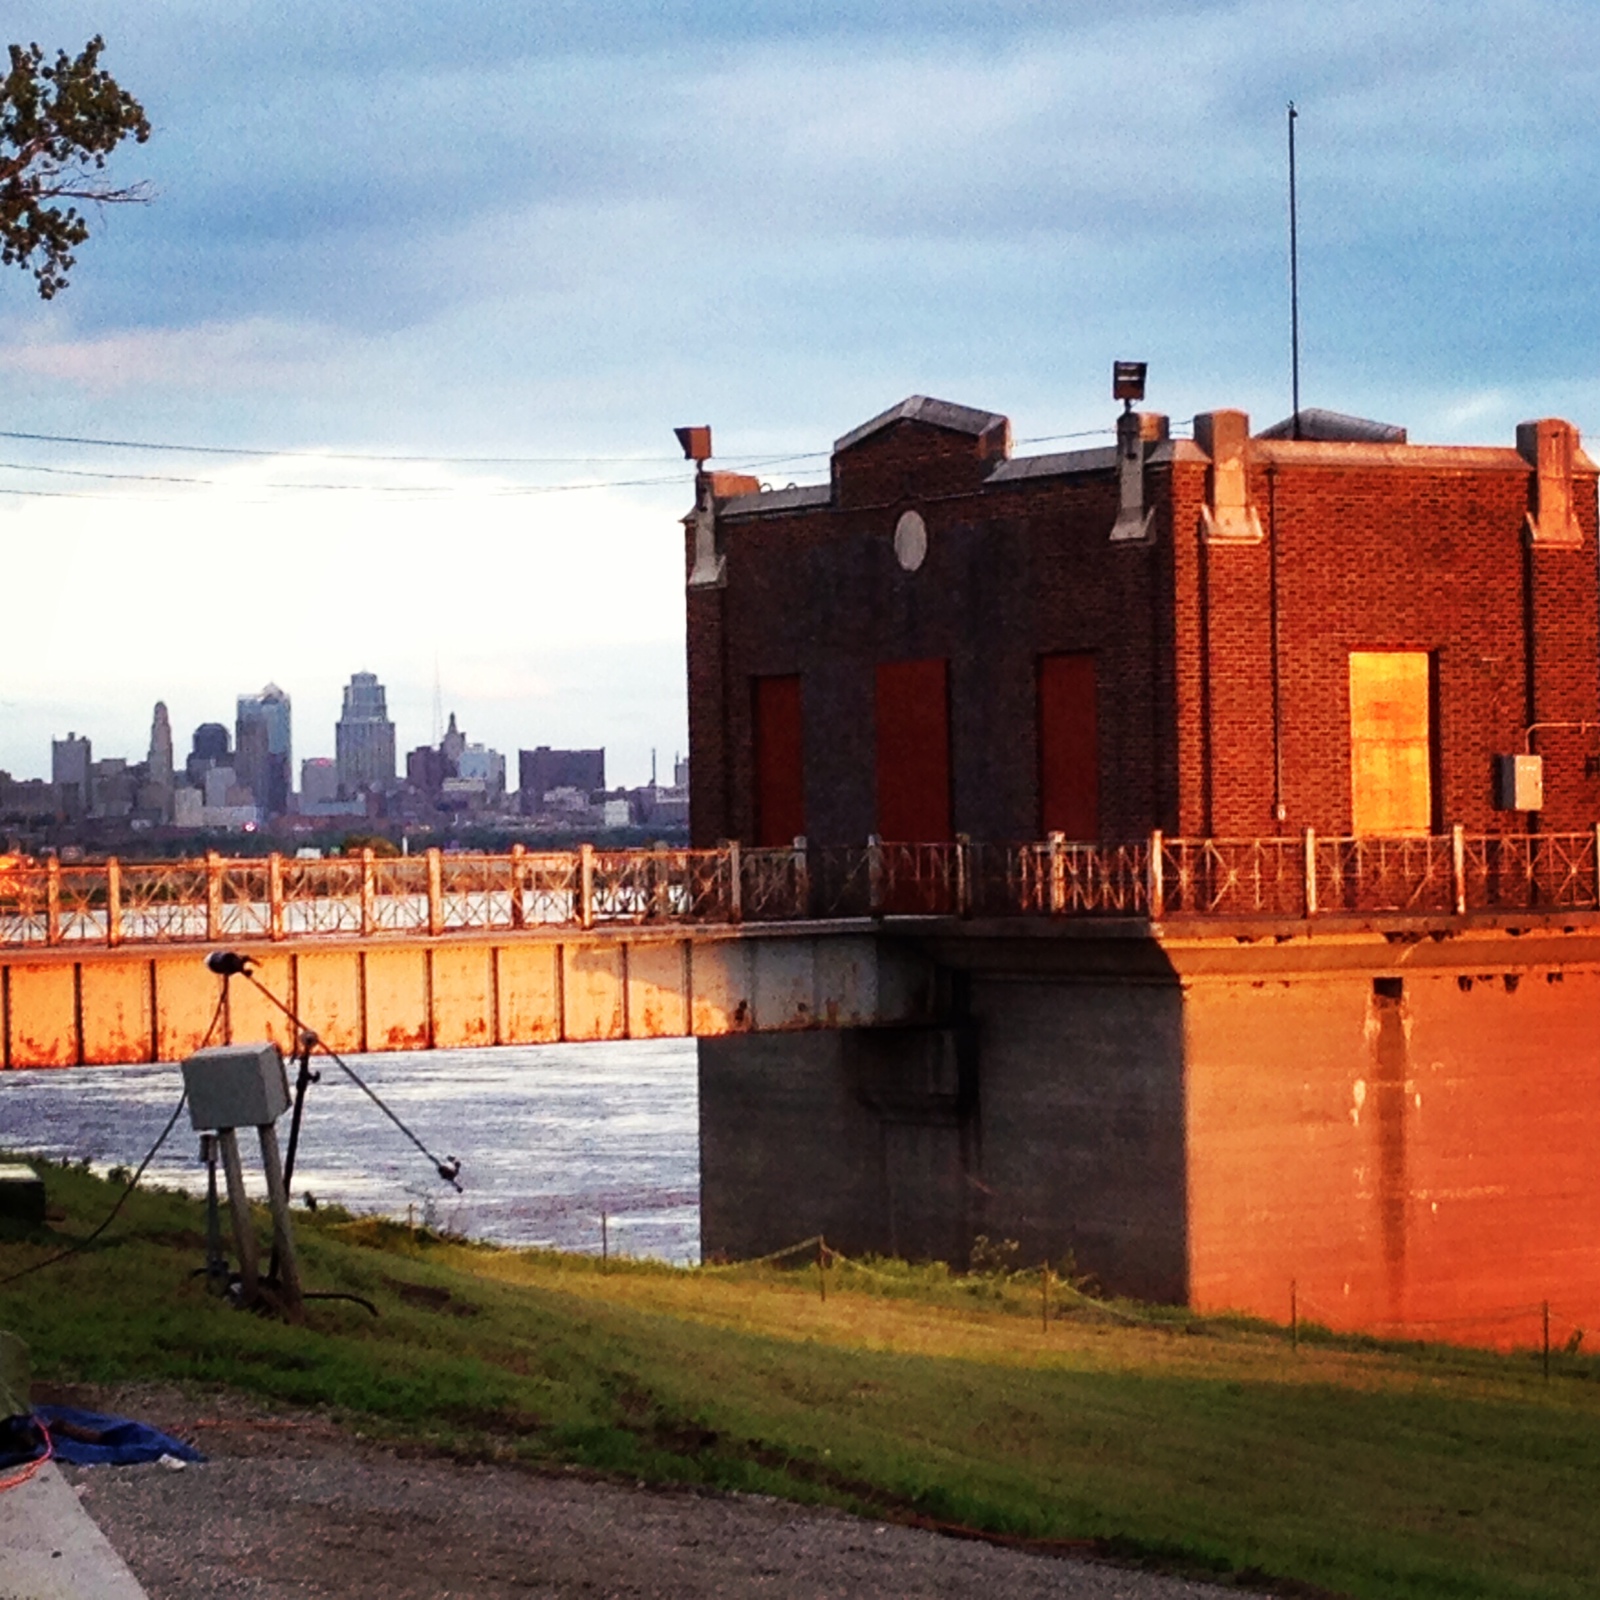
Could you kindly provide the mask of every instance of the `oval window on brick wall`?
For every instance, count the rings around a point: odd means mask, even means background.
[[[911,510],[903,513],[896,524],[893,539],[894,551],[899,564],[906,572],[915,572],[921,567],[927,554],[928,536],[925,521],[918,511]]]

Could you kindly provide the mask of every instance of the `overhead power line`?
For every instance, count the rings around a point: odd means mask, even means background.
[[[411,498],[433,498],[450,493],[475,492],[498,496],[529,496],[634,487],[666,487],[686,484],[688,466],[675,456],[481,456],[355,452],[212,445],[187,442],[136,440],[0,429],[0,439],[55,445],[181,454],[232,459],[367,463],[387,465],[498,466],[592,465],[640,468],[670,463],[676,470],[665,474],[625,478],[599,477],[567,482],[405,484],[313,481],[252,483],[238,486],[251,491],[373,493]],[[218,478],[190,474],[131,471],[3,460],[0,471],[97,481],[205,488],[220,487]],[[755,474],[780,469],[815,473],[832,455],[831,449],[800,452],[717,457],[720,463]],[[114,493],[3,487],[0,495],[17,498],[113,498]],[[1039,444],[1107,435],[1114,430],[1101,428],[1021,439],[1019,445]]]
[[[302,457],[323,460],[342,460],[387,463],[483,465],[578,465],[596,463],[647,465],[681,461],[679,456],[492,456],[355,452],[297,448],[241,447],[62,435],[14,430],[0,430],[0,438],[24,441],[146,451],[210,455],[239,458]]]

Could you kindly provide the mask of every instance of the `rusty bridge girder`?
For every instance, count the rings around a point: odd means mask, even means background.
[[[339,940],[301,938],[255,951],[255,977],[335,1050],[357,1052],[695,1036],[905,1023],[928,1018],[936,1001],[928,959],[866,930],[795,928],[746,938],[731,930],[687,939],[679,931],[617,930]],[[0,1060],[7,1069],[181,1060],[205,1037],[223,989],[199,949],[127,945],[0,952]],[[271,1038],[287,1049],[293,1043],[286,1017],[249,980],[230,980],[217,1042]]]

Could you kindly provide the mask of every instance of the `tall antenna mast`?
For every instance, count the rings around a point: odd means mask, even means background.
[[[432,719],[433,720],[432,741],[436,747],[441,743],[443,735],[443,719],[442,690],[438,650],[435,651],[434,671]]]
[[[1291,437],[1298,441],[1301,437],[1300,368],[1298,303],[1298,263],[1295,131],[1297,112],[1294,102],[1290,100],[1287,109],[1289,192],[1291,308],[1292,418]]]

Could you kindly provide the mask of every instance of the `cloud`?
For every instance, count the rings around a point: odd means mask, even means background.
[[[303,386],[348,363],[357,354],[348,347],[336,351],[330,330],[255,316],[235,323],[210,323],[164,328],[135,328],[76,337],[63,330],[0,342],[0,372],[69,384],[100,396],[123,389],[173,389],[206,392]]]

